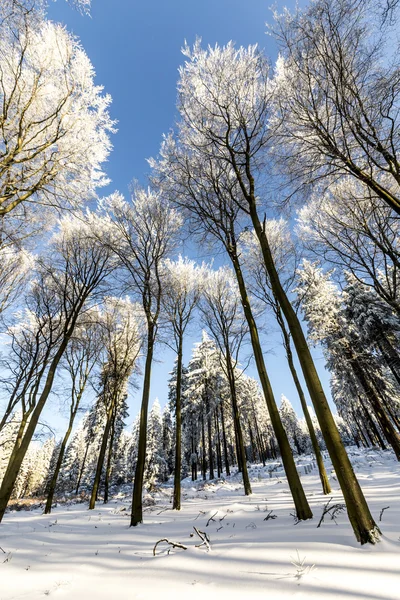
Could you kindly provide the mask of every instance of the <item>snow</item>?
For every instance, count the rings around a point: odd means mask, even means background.
[[[107,505],[98,504],[94,511],[88,511],[86,504],[58,505],[50,515],[42,515],[41,510],[12,512],[6,515],[0,527],[0,575],[1,579],[0,600],[37,599],[49,596],[61,599],[95,598],[99,600],[173,598],[256,598],[285,599],[289,598],[387,600],[398,600],[400,587],[400,481],[399,464],[392,453],[351,448],[351,458],[375,519],[378,523],[381,511],[386,506],[380,524],[383,534],[381,542],[375,546],[359,546],[354,537],[345,513],[340,513],[336,522],[327,519],[317,528],[323,507],[332,495],[332,503],[343,502],[330,462],[326,461],[334,492],[328,498],[322,495],[316,468],[306,475],[304,466],[313,464],[310,456],[297,460],[302,481],[314,513],[314,520],[294,524],[293,507],[286,480],[278,462],[250,467],[253,495],[247,498],[243,494],[239,476],[203,483],[184,480],[182,509],[179,513],[170,509],[171,487],[163,487],[151,498],[147,498],[143,524],[136,528],[129,528],[130,492],[124,489]],[[153,545],[162,537],[186,545],[188,550],[171,549],[163,542],[153,556]],[[208,533],[212,549],[196,548],[200,541],[192,527]],[[278,518],[264,520],[269,511]],[[276,468],[269,476],[271,466]]]

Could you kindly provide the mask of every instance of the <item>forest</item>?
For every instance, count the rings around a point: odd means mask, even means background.
[[[398,1],[314,0],[293,10],[276,8],[265,28],[279,50],[275,62],[257,45],[184,43],[176,85],[176,120],[171,130],[160,134],[159,154],[148,158],[147,185],[133,181],[129,197],[116,190],[102,196],[102,188],[111,189],[107,168],[117,127],[109,94],[95,80],[95,68],[77,36],[49,18],[43,0],[1,0],[0,15],[0,530],[14,511],[31,506],[48,514],[66,503],[81,504],[91,511],[125,493],[129,498],[129,526],[143,526],[152,494],[170,493],[169,511],[183,510],[186,486],[236,479],[242,495],[251,499],[255,464],[272,476],[278,465],[286,482],[296,524],[318,517],[303,485],[299,464],[309,455],[323,501],[328,502],[334,480],[355,541],[370,548],[385,537],[385,524],[373,514],[350,456],[352,452],[381,452],[397,466],[400,459],[400,113],[400,67],[398,45]],[[281,359],[294,384],[302,414],[298,416],[290,400],[271,384],[265,340],[271,330],[279,333]],[[173,352],[163,407],[151,392],[153,368],[164,347]],[[68,410],[62,437],[42,425],[43,412],[56,414],[60,396]],[[90,14],[89,0],[75,0],[69,10]],[[129,397],[140,394],[140,414],[129,414]],[[320,379],[323,368],[329,373],[330,389],[325,389]],[[316,364],[315,349],[320,349],[324,359]],[[248,375],[249,364],[253,364],[256,377]],[[201,260],[204,251],[217,259]]]

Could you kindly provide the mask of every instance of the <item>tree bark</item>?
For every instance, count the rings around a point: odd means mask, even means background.
[[[208,445],[209,476],[209,480],[214,479],[214,462],[213,458],[212,437],[212,425],[208,395],[206,391],[206,403],[207,423]]]
[[[360,394],[358,398],[364,414],[370,424],[370,426],[382,450],[386,450],[387,448],[385,443],[381,435],[380,434],[379,430],[369,412]]]
[[[87,381],[88,376],[86,376],[83,383],[80,388],[76,398],[75,405],[71,405],[70,412],[70,417],[67,429],[61,444],[59,454],[57,458],[56,466],[49,485],[47,493],[47,497],[44,514],[50,514],[57,482],[64,457],[66,448],[73,426],[73,425]]]
[[[217,475],[219,479],[221,477],[222,469],[221,445],[220,431],[218,415],[218,406],[214,414],[214,416],[215,426],[217,434],[217,448],[216,446],[217,454]]]

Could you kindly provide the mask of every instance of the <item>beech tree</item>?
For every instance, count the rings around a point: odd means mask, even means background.
[[[202,314],[203,321],[210,332],[221,354],[221,364],[229,383],[230,398],[232,403],[235,429],[237,437],[239,454],[238,461],[241,466],[245,495],[252,494],[247,468],[241,421],[244,417],[240,415],[238,403],[235,372],[239,359],[239,353],[244,339],[248,332],[247,322],[242,310],[239,292],[234,274],[228,267],[222,267],[217,271],[209,271],[207,277],[199,307]]]
[[[280,15],[276,12],[272,30],[280,46],[281,55],[277,63],[275,81],[275,117],[276,135],[273,152],[280,156],[279,169],[288,175],[293,185],[308,190],[311,184],[322,180],[327,185],[339,176],[349,174],[363,183],[395,212],[400,215],[399,115],[398,111],[399,91],[398,80],[399,58],[391,43],[391,20],[372,19],[376,2],[353,0],[318,0],[302,10],[298,9],[292,14],[287,11]],[[387,54],[387,60],[381,61],[383,48]]]
[[[56,372],[67,347],[84,312],[102,291],[102,285],[115,266],[111,253],[96,241],[96,233],[105,226],[104,220],[91,214],[85,216],[67,217],[61,220],[58,233],[53,236],[51,247],[48,255],[40,261],[34,285],[28,299],[28,309],[25,321],[20,323],[17,329],[11,331],[13,344],[15,388],[23,413],[17,437],[0,489],[0,521],[3,516],[20,468],[34,433],[41,414],[52,389]]]
[[[279,303],[270,283],[268,272],[264,261],[260,244],[254,230],[248,230],[241,237],[241,246],[243,250],[245,264],[249,277],[249,288],[253,296],[272,310],[281,331],[283,344],[291,374],[298,394],[307,425],[319,472],[322,488],[325,494],[331,493],[331,489],[317,438],[315,432],[313,422],[310,416],[305,395],[295,365],[292,349],[291,336]],[[280,276],[282,286],[286,294],[289,294],[293,286],[300,258],[291,236],[287,223],[282,218],[278,220],[265,220],[263,226],[268,238],[275,264]]]
[[[102,333],[101,337],[104,351],[104,355],[99,378],[99,395],[97,401],[100,405],[104,423],[98,455],[96,469],[89,505],[89,509],[94,509],[106,454],[108,452],[105,477],[105,487],[104,502],[108,502],[108,491],[112,460],[112,455],[115,450],[116,430],[119,418],[126,416],[124,412],[128,381],[132,373],[142,345],[142,313],[141,306],[126,299],[108,297],[105,300],[101,322]]]
[[[255,46],[236,49],[231,42],[225,47],[216,47],[203,50],[198,41],[193,48],[183,48],[188,62],[180,69],[179,92],[179,104],[181,119],[179,126],[180,135],[188,146],[195,148],[207,165],[208,155],[221,169],[225,169],[230,186],[233,201],[243,216],[250,220],[259,241],[272,290],[278,301],[292,337],[310,396],[322,430],[327,447],[336,470],[356,538],[362,543],[375,542],[377,530],[362,492],[342,443],[298,317],[280,281],[263,221],[259,214],[260,207],[266,184],[268,153],[271,148],[271,133],[268,126],[272,111],[271,95],[272,91],[267,62]],[[274,418],[270,409],[272,423]],[[201,173],[195,172],[197,178]]]
[[[84,323],[79,324],[73,338],[67,347],[64,355],[63,366],[66,371],[69,375],[71,380],[70,402],[69,409],[69,418],[67,428],[60,444],[57,449],[57,457],[45,489],[47,496],[44,513],[48,515],[51,511],[54,495],[59,475],[65,455],[65,451],[73,428],[76,416],[80,408],[83,395],[93,369],[97,363],[101,350],[98,324],[96,322],[97,310],[86,314]]]
[[[180,485],[182,461],[182,408],[181,404],[182,390],[182,374],[183,340],[185,332],[193,315],[194,310],[198,302],[202,288],[202,280],[204,276],[204,268],[197,267],[193,261],[184,259],[180,256],[177,261],[166,260],[163,266],[163,285],[162,302],[164,317],[173,336],[173,349],[177,355],[175,401],[175,457],[174,480],[173,509],[180,510],[181,504],[181,489]]]
[[[120,194],[113,194],[102,206],[109,216],[115,235],[107,242],[118,257],[125,284],[133,296],[140,300],[144,313],[147,330],[144,343],[145,351],[145,367],[140,419],[139,445],[134,483],[131,518],[131,526],[135,526],[142,522],[142,494],[146,452],[147,420],[152,362],[159,324],[159,320],[162,307],[162,263],[172,251],[176,242],[176,237],[181,225],[181,218],[176,210],[160,194],[149,189],[147,191],[137,187],[133,190],[131,202],[125,201]]]

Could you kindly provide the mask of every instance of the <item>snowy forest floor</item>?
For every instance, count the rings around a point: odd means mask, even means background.
[[[266,467],[254,466],[250,470],[253,494],[245,498],[238,475],[209,483],[184,481],[182,509],[179,513],[170,509],[171,487],[162,487],[154,497],[156,504],[145,507],[143,524],[136,528],[129,528],[130,496],[122,492],[106,505],[98,504],[95,510],[88,512],[86,504],[60,505],[45,517],[40,509],[7,513],[0,527],[0,600],[38,599],[47,596],[63,599],[114,600],[188,598],[192,599],[283,598],[398,600],[400,595],[400,466],[392,453],[351,449],[349,453],[374,517],[383,532],[382,541],[375,546],[359,546],[354,537],[345,512],[339,514],[336,523],[327,516],[321,526],[317,528],[325,503],[332,497],[331,504],[344,501],[330,464],[326,461],[333,492],[328,498],[321,493],[317,469],[306,475],[304,466],[311,463],[311,456],[297,459],[301,478],[314,514],[313,520],[296,524],[291,514],[294,510],[286,480],[279,465],[270,478],[268,470],[280,463],[268,463]],[[161,537],[184,544],[188,550],[172,549],[162,542],[153,557],[153,547]],[[208,534],[212,548],[196,547],[200,542],[194,527]],[[269,513],[277,518],[264,519]]]

